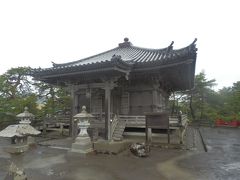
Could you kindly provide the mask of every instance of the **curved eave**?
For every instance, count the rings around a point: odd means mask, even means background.
[[[88,74],[100,72],[106,72],[115,71],[121,73],[129,73],[131,66],[125,62],[119,59],[112,59],[111,61],[107,61],[96,63],[87,64],[75,66],[71,66],[66,68],[58,67],[51,68],[45,69],[34,69],[36,70],[32,72],[32,76],[36,78],[37,79],[42,80],[47,78],[60,77],[71,76],[75,75]]]
[[[196,61],[196,54],[197,56],[196,50],[193,50],[189,51],[189,47],[186,47],[186,48],[178,50],[175,50],[169,54],[167,54],[164,58],[157,61],[138,62],[134,63],[133,67],[133,71],[143,71],[155,69],[160,69],[168,67],[175,66],[183,64],[190,63],[194,61]]]

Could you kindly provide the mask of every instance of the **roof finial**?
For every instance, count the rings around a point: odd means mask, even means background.
[[[169,46],[169,47],[173,46],[174,42],[173,40],[170,45]]]
[[[86,106],[84,106],[86,105],[82,106],[82,112],[86,112]]]
[[[128,40],[130,39],[126,37],[125,36],[124,41],[123,43],[119,43],[119,47],[128,47],[132,45],[132,43]]]
[[[111,61],[117,61],[121,60],[121,56],[119,55],[114,54],[111,59]]]
[[[192,43],[193,44],[195,44],[197,40],[197,39],[196,37]]]
[[[171,51],[173,48],[174,41],[170,42],[172,43],[167,47],[167,52]]]
[[[24,107],[24,112],[28,112],[28,107],[26,107],[28,106]]]
[[[51,62],[53,67],[55,67],[57,64],[52,61]]]

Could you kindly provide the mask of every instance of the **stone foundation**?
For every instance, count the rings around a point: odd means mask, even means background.
[[[72,145],[71,152],[74,152],[82,154],[87,154],[93,151],[92,143],[90,137],[88,136],[84,137],[77,137],[75,141]]]

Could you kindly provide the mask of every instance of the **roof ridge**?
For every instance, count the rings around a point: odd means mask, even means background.
[[[138,49],[150,51],[162,51],[170,49],[174,48],[173,47],[174,41],[172,41],[170,45],[164,48],[154,49],[156,48],[147,48],[136,46],[130,46],[137,49]]]

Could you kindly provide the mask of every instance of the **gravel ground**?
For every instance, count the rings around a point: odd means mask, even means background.
[[[146,158],[140,158],[135,156],[128,150],[118,155],[94,154],[84,157],[74,153],[69,153],[67,149],[61,149],[51,148],[47,145],[52,145],[56,146],[60,145],[67,148],[71,145],[71,139],[46,141],[44,145],[36,147],[25,153],[22,161],[29,180],[40,180],[44,179],[57,180],[57,179],[76,180],[130,180],[134,179],[143,180],[149,179],[154,180],[162,180],[169,179],[186,180],[191,179],[195,180],[202,179],[204,180],[209,179],[234,179],[238,180],[240,176],[240,129],[226,128],[200,128],[200,131],[190,126],[186,133],[186,147],[190,150],[161,148],[155,147],[151,148],[150,156]],[[5,142],[0,141],[0,179],[3,179],[6,174],[11,158],[8,154],[3,152],[1,149]],[[201,132],[208,151],[205,153],[199,132]]]

